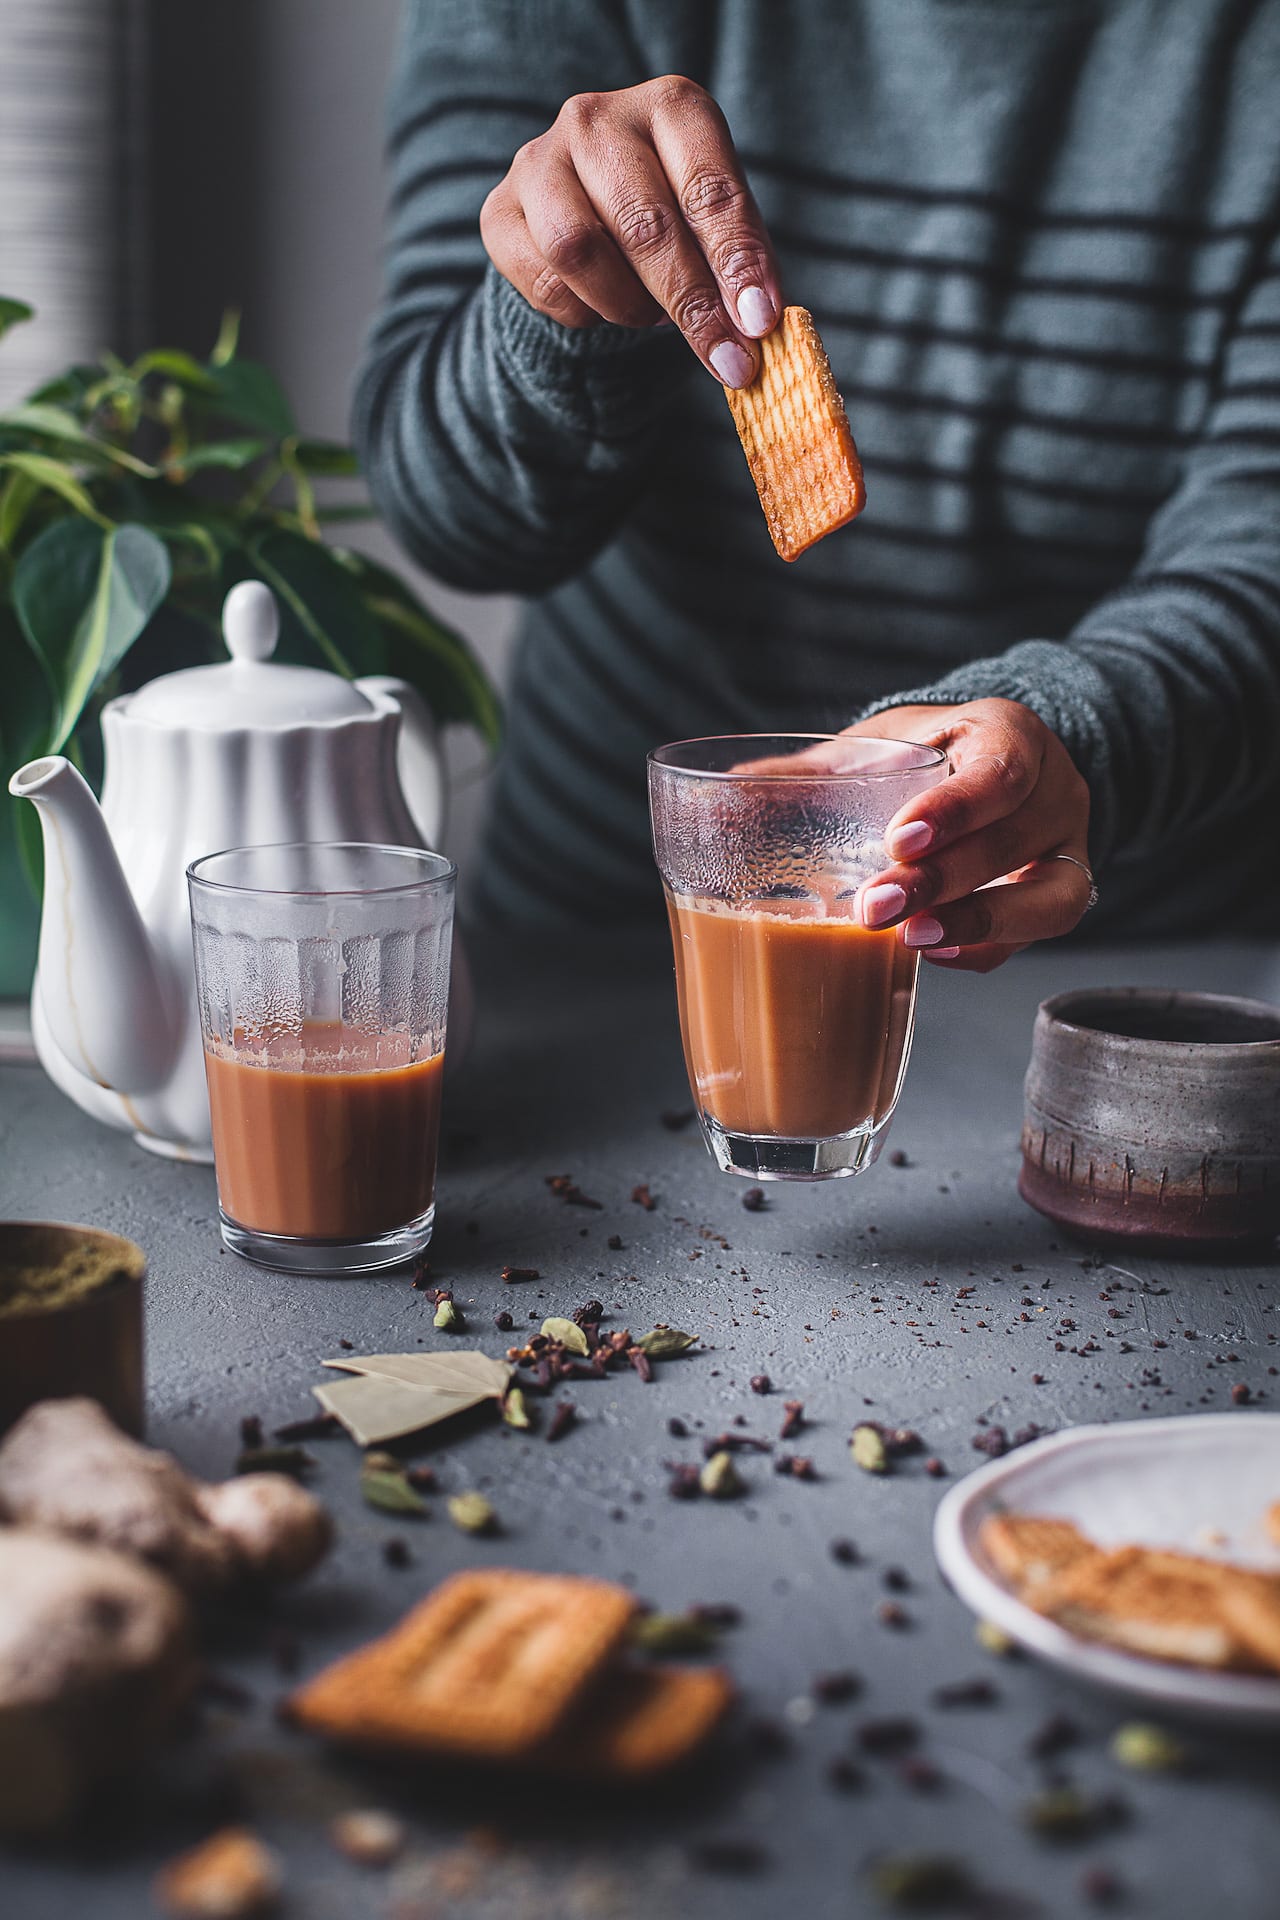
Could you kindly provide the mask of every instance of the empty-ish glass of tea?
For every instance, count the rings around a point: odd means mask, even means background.
[[[391,1266],[421,1251],[431,1237],[449,982],[455,867],[440,855],[409,848],[354,844],[293,844],[231,850],[207,856],[188,868],[197,985],[223,1238],[229,1248],[264,1265],[292,1271],[343,1274]]]
[[[654,853],[664,881],[675,951],[677,993],[685,1058],[705,1138],[720,1168],[757,1179],[826,1179],[858,1173],[877,1157],[898,1099],[912,1035],[919,959],[894,930],[868,931],[857,916],[857,889],[889,863],[883,833],[905,803],[947,775],[945,754],[920,744],[842,736],[756,735],[695,740],[664,746],[648,758]]]

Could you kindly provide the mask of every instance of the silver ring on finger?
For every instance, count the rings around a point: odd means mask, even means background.
[[[1078,868],[1085,876],[1089,883],[1089,895],[1081,916],[1097,906],[1099,899],[1099,891],[1093,872],[1086,862],[1066,853],[1054,852],[1040,857],[1046,860],[1050,859],[1064,861]]]

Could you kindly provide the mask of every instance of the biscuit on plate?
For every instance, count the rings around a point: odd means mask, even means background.
[[[1018,1594],[1098,1551],[1073,1523],[1056,1517],[997,1512],[983,1521],[978,1534],[979,1545],[1001,1579]]]

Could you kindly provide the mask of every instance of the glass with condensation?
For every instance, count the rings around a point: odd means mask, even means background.
[[[686,1064],[705,1140],[721,1169],[759,1180],[827,1179],[858,1174],[877,1158],[898,1100],[911,1043],[919,960],[895,929],[868,930],[857,915],[858,888],[890,863],[883,833],[906,803],[947,776],[948,764],[941,750],[916,743],[827,735],[746,735],[693,740],[664,746],[649,756],[650,813],[656,861],[663,878],[674,946],[678,1007]]]
[[[437,853],[392,846],[302,843],[227,850],[193,862],[188,873],[197,983],[223,1241],[234,1251],[273,1269],[336,1275],[375,1270],[409,1260],[429,1243],[433,1224],[456,868]]]

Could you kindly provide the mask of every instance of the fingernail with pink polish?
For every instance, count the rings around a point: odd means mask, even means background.
[[[709,353],[709,362],[716,375],[727,388],[738,389],[748,386],[754,377],[755,367],[751,357],[739,343],[728,339],[717,344]]]
[[[923,948],[934,947],[943,937],[944,930],[941,924],[933,917],[921,915],[913,917],[905,926],[903,935],[904,943],[908,948]]]
[[[859,902],[863,925],[869,929],[880,928],[899,917],[906,905],[906,895],[904,889],[895,884],[887,883],[867,888],[862,892]]]
[[[892,831],[887,837],[886,844],[891,857],[898,860],[909,860],[921,853],[929,846],[934,837],[933,829],[926,821],[907,822]]]
[[[936,947],[927,951],[922,957],[929,959],[952,959],[959,956],[960,949],[957,945],[947,947]]]
[[[762,336],[771,330],[778,317],[776,306],[771,296],[762,287],[750,286],[740,292],[736,301],[738,321],[743,331],[753,337]]]

